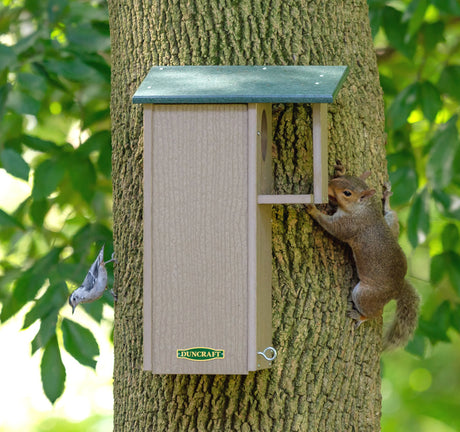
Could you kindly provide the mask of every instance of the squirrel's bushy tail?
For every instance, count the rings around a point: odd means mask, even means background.
[[[398,347],[406,344],[411,337],[417,326],[420,298],[414,287],[406,280],[404,281],[403,291],[397,300],[396,313],[393,321],[385,335],[383,345],[383,349],[386,350]]]

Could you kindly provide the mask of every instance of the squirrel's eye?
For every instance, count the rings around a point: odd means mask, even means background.
[[[346,190],[342,193],[346,196],[349,197],[353,194],[349,191],[347,190]]]

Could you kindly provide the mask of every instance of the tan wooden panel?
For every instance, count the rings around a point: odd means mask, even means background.
[[[328,149],[327,145],[328,139],[328,132],[327,121],[328,112],[326,103],[314,103],[312,107],[313,137],[313,169],[314,203],[328,203]]]
[[[152,124],[150,136],[145,135],[145,146],[151,146],[151,153],[145,152],[150,161],[145,161],[146,192],[150,182],[152,201],[146,198],[144,247],[146,251],[145,274],[145,290],[151,288],[153,294],[143,297],[152,304],[144,309],[152,315],[145,317],[145,325],[151,325],[151,345],[147,342],[144,347],[151,350],[151,368],[154,373],[205,373],[216,374],[247,373],[247,199],[247,105],[152,105]],[[176,358],[177,350],[194,347],[207,347],[226,350],[224,359],[199,362]]]
[[[259,204],[274,204],[278,205],[287,204],[306,204],[313,203],[313,195],[309,194],[289,195],[284,194],[282,195],[270,195],[260,194],[257,199]]]
[[[144,210],[144,261],[143,278],[144,282],[143,299],[143,313],[144,319],[143,336],[144,342],[143,347],[144,351],[143,364],[144,370],[152,370],[152,330],[153,326],[152,303],[152,290],[146,287],[151,287],[152,281],[152,250],[151,246],[152,224],[153,205],[152,194],[152,147],[151,143],[152,133],[152,121],[153,105],[145,105],[144,110]]]
[[[256,370],[269,367],[270,363],[257,353],[272,345],[272,308],[271,304],[272,266],[271,225],[271,206],[259,205],[257,199],[258,195],[272,193],[273,185],[271,149],[272,145],[272,133],[271,104],[249,104],[249,124],[248,135],[249,157],[248,178],[249,196],[248,208],[249,224],[249,269],[248,290],[249,294],[248,311],[249,321],[248,344],[248,364],[249,370]]]

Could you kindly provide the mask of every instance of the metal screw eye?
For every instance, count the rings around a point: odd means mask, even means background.
[[[261,355],[268,361],[272,361],[277,357],[277,353],[276,349],[270,346],[270,347],[265,348],[263,352],[258,352],[257,354]],[[267,354],[267,351],[271,351],[272,353],[271,357],[270,358]]]

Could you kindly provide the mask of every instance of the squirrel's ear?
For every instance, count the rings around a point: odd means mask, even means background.
[[[367,171],[362,174],[361,175],[359,178],[364,181],[365,180],[371,175],[371,172],[369,171]]]
[[[360,198],[361,201],[365,199],[367,199],[373,196],[376,192],[376,190],[374,189],[369,189],[362,192]]]

